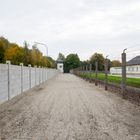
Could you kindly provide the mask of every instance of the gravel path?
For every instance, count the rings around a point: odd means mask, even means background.
[[[140,107],[133,104],[128,101],[122,99],[114,94],[105,91],[73,75],[69,74],[61,74],[49,81],[43,85],[39,86],[24,94],[18,96],[10,101],[5,103],[0,106],[0,136],[2,140],[140,140]]]

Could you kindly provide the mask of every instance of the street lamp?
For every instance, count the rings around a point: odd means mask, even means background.
[[[33,42],[36,44],[43,45],[46,49],[46,56],[48,56],[48,49],[47,44],[42,43],[38,42]]]

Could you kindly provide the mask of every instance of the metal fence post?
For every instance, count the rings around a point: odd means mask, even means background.
[[[99,85],[98,84],[98,62],[95,62],[95,68],[96,66],[95,71],[95,86]]]
[[[30,64],[28,65],[29,69],[29,88],[31,88],[31,65]]]
[[[105,90],[108,90],[108,60],[106,56],[105,63]]]
[[[10,100],[10,66],[11,62],[10,61],[6,61],[6,63],[8,66],[8,74],[7,72],[8,76],[8,100]]]
[[[20,63],[21,69],[21,93],[23,93],[23,63]]]
[[[122,92],[123,98],[125,98],[126,88],[126,52],[125,54],[126,49],[124,49],[122,55],[122,83],[121,84],[122,88]]]

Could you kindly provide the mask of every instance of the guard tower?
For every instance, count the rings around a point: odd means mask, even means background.
[[[55,62],[57,62],[57,69],[61,71],[63,74],[64,70],[64,61],[60,59],[59,59]]]

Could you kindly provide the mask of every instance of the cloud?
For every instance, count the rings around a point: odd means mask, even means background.
[[[139,0],[107,0],[109,1],[101,0],[62,0],[53,0],[49,1],[41,0],[13,0],[11,1],[7,0],[3,1],[1,0],[0,11],[0,33],[12,41],[22,44],[25,39],[31,44],[35,41],[43,42],[48,44],[49,50],[50,55],[56,58],[59,52],[63,52],[66,56],[69,53],[78,53],[82,59],[88,59],[92,53],[99,51],[105,55],[109,54],[112,58],[115,54],[117,57],[124,47],[133,45],[139,43],[140,27],[140,4]],[[118,54],[114,53],[119,52]]]

